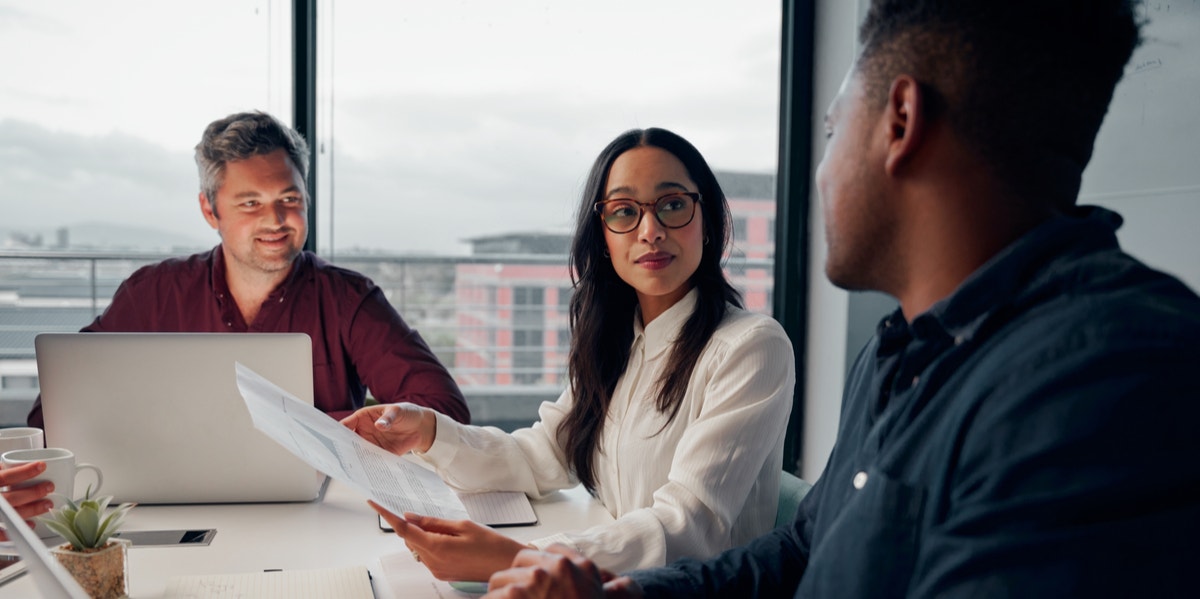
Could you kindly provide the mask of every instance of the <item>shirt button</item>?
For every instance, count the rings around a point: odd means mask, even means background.
[[[226,323],[227,327],[231,327],[232,325],[232,323],[230,322],[228,322]]]
[[[965,336],[963,335],[959,335],[954,338],[954,344],[957,346],[962,344],[965,340]]]
[[[918,385],[920,381],[920,377],[918,376],[914,376],[911,383],[911,387],[914,388]]]
[[[852,483],[855,488],[860,490],[864,488],[867,482],[868,478],[868,474],[864,471],[859,471],[854,477]]]

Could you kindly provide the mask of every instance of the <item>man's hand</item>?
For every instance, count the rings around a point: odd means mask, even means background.
[[[400,403],[365,407],[342,419],[340,422],[368,441],[386,450],[401,456],[411,450],[422,452],[428,451],[436,437],[436,416],[432,410],[409,403]]]
[[[24,518],[30,527],[34,526],[33,517],[48,512],[52,507],[52,502],[46,498],[54,489],[54,484],[46,480],[33,485],[10,489],[2,493],[4,497],[16,510],[19,515]],[[37,477],[45,471],[46,467],[45,462],[37,461],[10,467],[0,466],[0,486],[9,487],[22,484]],[[0,540],[8,540],[4,532],[0,530]]]
[[[592,562],[581,555],[561,545],[555,545],[542,552],[534,550],[522,550],[514,560],[511,568],[494,574],[489,581],[489,591],[484,599],[640,599],[643,595],[641,588],[628,577],[619,577],[598,568]]]

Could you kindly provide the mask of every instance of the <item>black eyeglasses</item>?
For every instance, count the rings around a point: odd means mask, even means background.
[[[655,218],[662,226],[672,229],[684,228],[693,220],[697,204],[701,203],[702,195],[694,192],[675,192],[660,197],[652,203],[645,203],[625,198],[612,199],[594,203],[594,210],[600,217],[606,228],[614,233],[621,234],[631,232],[639,226],[646,207],[653,206]]]

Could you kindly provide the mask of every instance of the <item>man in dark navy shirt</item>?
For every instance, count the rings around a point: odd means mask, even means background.
[[[367,389],[383,404],[404,401],[426,406],[467,424],[470,414],[459,387],[422,338],[395,311],[378,286],[361,274],[331,265],[303,249],[308,234],[306,176],[309,164],[309,147],[301,135],[266,113],[249,112],[230,115],[209,124],[195,152],[200,178],[199,208],[209,225],[219,233],[222,242],[212,250],[143,267],[122,283],[105,311],[84,332],[295,332],[308,334],[313,344],[314,405],[338,420],[363,406]],[[41,398],[37,399],[27,419],[30,426],[43,426]]]
[[[836,444],[821,478],[802,503],[794,523],[706,561],[688,560],[615,578],[577,555],[522,552],[510,570],[492,577],[492,596],[815,597],[913,597],[1162,596],[1194,594],[1200,555],[1200,394],[1200,299],[1176,279],[1148,268],[1120,250],[1115,235],[1121,217],[1100,208],[1075,207],[1081,175],[1116,84],[1140,36],[1135,7],[1131,0],[874,0],[860,31],[861,50],[826,118],[827,145],[817,176],[828,241],[827,275],[838,287],[886,291],[901,302],[856,360],[848,378]]]

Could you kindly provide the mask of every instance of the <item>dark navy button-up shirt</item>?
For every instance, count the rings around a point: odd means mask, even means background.
[[[228,288],[223,251],[219,244],[213,250],[140,268],[120,285],[107,309],[84,332],[291,332],[308,334],[312,342],[315,406],[338,419],[363,406],[367,388],[382,404],[405,401],[427,406],[467,424],[470,411],[456,383],[422,338],[394,310],[379,287],[364,275],[332,265],[307,251],[297,257],[288,278],[269,294],[252,323],[246,323]],[[40,397],[27,418],[30,426],[42,426]]]
[[[1194,593],[1200,557],[1200,332],[1200,298],[1174,278],[1148,268],[1119,250],[1115,235],[1121,217],[1100,208],[1081,208],[1078,215],[1048,220],[990,260],[949,296],[908,324],[899,311],[883,320],[849,373],[836,443],[822,477],[801,505],[795,522],[706,562],[684,560],[666,568],[632,573],[652,597],[893,597],[1168,596]]]

